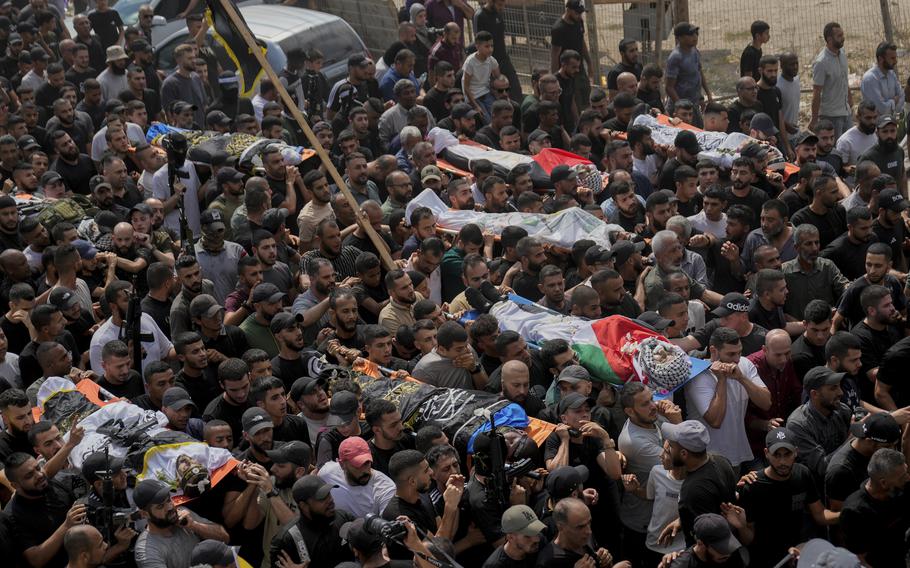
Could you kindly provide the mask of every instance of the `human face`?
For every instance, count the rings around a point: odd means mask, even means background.
[[[620,277],[604,281],[604,282],[597,290],[600,296],[601,304],[605,306],[615,306],[620,305],[626,292],[625,291],[623,279]]]
[[[248,433],[244,432],[243,436],[250,443],[251,447],[260,453],[264,453],[273,448],[273,428],[269,427],[261,429],[251,436]]]
[[[305,394],[300,398],[299,402],[301,402],[304,409],[317,414],[323,414],[329,411],[330,402],[325,389],[321,387],[317,387],[313,393]]]
[[[508,400],[522,405],[526,402],[529,391],[529,373],[527,367],[525,366],[518,369],[511,369],[508,374],[504,373],[502,377],[501,386],[503,396]]]
[[[854,224],[848,227],[850,236],[857,241],[863,243],[867,242],[871,238],[873,226],[873,222],[872,219],[858,219]]]
[[[688,309],[688,302],[684,301],[671,305],[668,312],[665,317],[670,320],[674,321],[674,325],[667,328],[667,337],[679,337],[685,332],[688,327],[689,320]]]
[[[567,367],[571,365],[578,364],[578,357],[573,349],[567,349],[567,350],[554,356],[554,367],[549,370],[554,376],[558,374]]]
[[[859,349],[849,349],[846,355],[842,359],[835,358],[838,362],[838,369],[851,375],[856,375],[860,370],[862,366],[862,351]]]
[[[247,402],[250,389],[251,378],[251,374],[248,374],[235,381],[221,381],[221,385],[229,401],[235,405],[242,405]]]
[[[496,183],[493,187],[490,193],[487,194],[487,205],[491,210],[498,211],[504,211],[509,197],[506,184],[504,183]]]
[[[151,505],[146,513],[151,523],[160,528],[165,528],[174,526],[178,523],[179,517],[176,507],[170,499],[166,499],[164,503]]]
[[[414,345],[418,348],[422,355],[425,355],[430,352],[437,346],[437,339],[436,341],[437,331],[435,327],[431,329],[420,329],[415,332]]]
[[[287,413],[287,401],[283,387],[268,390],[263,400],[260,405],[272,418],[279,421],[283,419]]]
[[[683,247],[676,239],[664,251],[663,249],[659,255],[656,251],[654,255],[659,267],[665,272],[669,272],[679,268],[683,255]]]
[[[412,184],[409,177],[403,173],[396,173],[386,185],[386,187],[391,197],[396,201],[400,203],[407,203],[410,199],[412,195]]]
[[[869,282],[875,284],[880,283],[889,270],[891,264],[884,255],[869,253],[867,251],[865,262],[866,277]]]
[[[395,301],[407,305],[411,305],[416,302],[416,296],[413,284],[409,276],[406,274],[394,281],[394,286],[389,291],[390,294]]]
[[[315,200],[320,203],[325,204],[331,202],[331,194],[329,185],[325,177],[320,177],[311,184],[310,190]]]
[[[897,311],[894,305],[892,296],[889,294],[882,299],[876,308],[873,315],[870,319],[873,319],[879,323],[885,325],[893,323],[897,315]]]
[[[418,254],[415,260],[415,268],[429,277],[440,265],[442,256],[441,254],[435,254],[429,251],[418,252]]]
[[[205,441],[210,447],[220,448],[229,450],[233,448],[233,439],[231,427],[226,425],[227,426],[218,426],[210,429]]]
[[[372,460],[368,460],[360,467],[354,467],[354,465],[348,462],[340,462],[341,466],[344,471],[346,479],[351,485],[360,486],[364,486],[368,484],[372,475]]]
[[[731,171],[731,178],[734,189],[741,190],[747,188],[751,182],[753,177],[753,173],[752,168],[740,166],[734,166]]]
[[[582,421],[590,421],[591,417],[591,409],[587,402],[577,408],[567,409],[565,413],[560,416],[560,420],[571,428],[577,429],[581,424]]]
[[[831,320],[829,319],[822,322],[817,323],[806,321],[803,322],[806,328],[804,335],[809,343],[817,347],[823,347],[830,337],[830,328]]]
[[[762,231],[766,237],[771,239],[775,238],[781,234],[785,227],[785,221],[781,216],[779,211],[772,209],[764,210],[763,208],[760,215],[760,219]]]
[[[389,443],[396,442],[402,438],[404,429],[401,414],[397,411],[389,413],[382,416],[378,424],[371,428],[377,438]],[[427,466],[427,474],[429,477],[429,466]]]
[[[782,340],[774,341],[762,347],[768,365],[777,370],[783,370],[784,368],[791,359],[791,354],[792,350],[790,341],[786,341]]]
[[[538,247],[533,247],[528,256],[522,259],[523,264],[528,272],[536,274],[542,269],[546,261],[546,254],[542,246],[536,246]]]
[[[336,306],[331,312],[331,317],[334,317],[336,328],[348,334],[355,333],[359,313],[356,299],[352,298],[341,298],[336,302]],[[301,344],[303,339],[301,334]]]
[[[788,290],[786,280],[782,279],[775,282],[769,292],[767,292],[768,298],[772,303],[773,305],[781,307],[785,304],[786,299],[788,295]]]
[[[684,108],[676,108],[674,112],[675,117],[688,124],[694,123],[694,111],[690,109]]]
[[[646,388],[634,396],[632,407],[624,409],[627,415],[633,423],[639,426],[649,426],[656,423],[658,416],[657,406],[653,399],[653,395],[650,389]]]
[[[30,458],[18,467],[17,475],[18,480],[12,484],[16,490],[33,497],[37,497],[43,494],[48,486],[48,479],[42,468],[34,458]]]
[[[38,454],[47,460],[52,458],[63,447],[64,443],[62,439],[62,435],[56,425],[52,425],[50,429],[37,435],[36,438],[34,448]]]
[[[375,338],[372,343],[366,346],[367,356],[368,359],[373,362],[384,366],[388,365],[391,359],[392,349],[392,336]]]
[[[437,346],[437,353],[446,358],[451,359],[455,359],[460,356],[470,352],[467,341],[463,341],[461,342],[457,341],[447,348],[440,345]]]
[[[813,265],[819,256],[820,248],[819,232],[804,234],[801,239],[797,242],[797,250],[800,260]]]
[[[876,129],[876,125],[878,114],[876,110],[870,110],[862,109],[858,112],[857,121],[857,127],[863,134],[872,134]]]
[[[335,273],[334,268],[330,265],[322,265],[318,272],[317,277],[312,283],[315,291],[323,296],[327,296],[331,293],[335,286]]]
[[[526,341],[520,337],[517,341],[510,343],[506,348],[501,357],[503,363],[514,360],[522,361],[526,366],[530,367],[531,361],[530,353],[528,349]]]
[[[842,388],[840,384],[834,385],[824,385],[813,392],[816,392],[818,405],[822,408],[831,411],[835,410],[838,406],[843,394]]]
[[[254,250],[261,263],[267,268],[275,265],[277,258],[277,244],[273,238],[271,238],[262,240],[259,244],[254,246]]]
[[[719,361],[723,363],[738,363],[740,359],[742,351],[742,345],[740,341],[735,344],[725,344],[718,348],[710,346],[711,357],[712,361]]]
[[[705,197],[703,200],[703,210],[707,218],[712,221],[720,221],[725,205],[725,201],[710,197]]]
[[[283,346],[292,351],[298,351],[302,349],[304,345],[304,340],[302,331],[299,326],[296,325],[290,328],[281,330],[275,335],[279,345]]]
[[[615,196],[614,200],[617,207],[626,217],[634,217],[638,212],[640,204],[634,191],[629,191]]]
[[[482,284],[490,279],[490,272],[485,262],[481,263],[478,263],[467,268],[464,272],[463,277],[463,281],[466,286],[471,288],[478,289],[482,286]]]
[[[186,428],[190,418],[191,418],[193,409],[191,405],[186,405],[179,409],[173,409],[164,405],[161,410],[167,417],[171,428],[178,431],[184,431]]]
[[[179,357],[186,368],[198,370],[206,368],[208,365],[207,351],[202,341],[200,341],[187,345],[184,352]]]
[[[589,508],[585,506],[579,506],[570,508],[566,524],[557,524],[559,532],[560,540],[565,542],[566,548],[571,549],[579,549],[586,545],[590,539],[592,534],[591,523],[591,513]]]
[[[541,291],[547,299],[548,303],[553,303],[560,306],[565,298],[565,280],[562,274],[556,274],[545,278],[543,282],[539,286]]]
[[[160,403],[165,391],[175,385],[175,376],[172,368],[168,370],[152,375],[146,384],[146,389],[151,399],[156,402]]]
[[[475,206],[475,203],[471,189],[469,184],[465,183],[460,183],[454,193],[449,194],[450,199],[453,209],[462,210],[473,210]]]
[[[432,475],[438,486],[445,486],[446,483],[451,475],[458,474],[460,473],[459,462],[457,456],[447,455],[438,460],[432,469]]]
[[[193,295],[199,294],[202,290],[202,284],[203,280],[200,266],[198,263],[184,268],[177,269],[177,277],[183,288]]]
[[[123,384],[129,376],[130,371],[131,359],[129,356],[123,357],[113,355],[106,360],[102,360],[102,366],[105,378],[110,382],[114,384]]]

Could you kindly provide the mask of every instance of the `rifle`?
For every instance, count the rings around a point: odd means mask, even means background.
[[[104,448],[106,467],[104,471],[95,473],[102,479],[102,497],[101,526],[97,527],[104,537],[105,542],[110,543],[115,543],[114,533],[116,530],[114,524],[114,501],[113,472],[110,466],[109,447]]]
[[[184,255],[195,256],[194,248],[193,235],[189,228],[185,213],[184,197],[178,200],[176,209],[179,217],[181,243]],[[168,168],[168,182],[171,193],[175,194],[175,182],[178,175],[177,168],[169,161],[167,166]]]
[[[155,339],[149,334],[143,335],[141,331],[141,316],[142,314],[139,295],[136,293],[137,279],[138,275],[134,274],[132,278],[132,289],[129,293],[128,307],[124,323],[120,330],[119,339],[128,344],[132,342],[131,354],[132,368],[141,374],[143,357],[141,344],[143,340],[151,342]]]
[[[495,419],[495,413],[485,409],[476,409],[474,415],[487,417],[491,427],[490,432],[479,434],[478,439],[482,436],[488,437],[490,443],[487,449],[489,472],[486,485],[489,497],[496,503],[503,512],[510,506],[511,484],[514,479],[524,476],[539,478],[538,474],[533,471],[534,465],[531,459],[526,458],[507,464],[508,449],[504,434],[496,430]],[[478,452],[475,440],[475,457]]]

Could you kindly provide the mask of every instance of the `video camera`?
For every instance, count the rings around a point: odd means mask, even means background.
[[[121,508],[112,506],[109,510],[107,506],[96,507],[86,506],[86,518],[88,523],[96,528],[103,534],[113,534],[123,527],[128,526],[135,529],[135,522],[141,519],[141,512],[137,509]]]
[[[387,542],[394,542],[402,544],[407,534],[407,530],[404,524],[399,521],[389,521],[384,519],[378,515],[370,513],[364,517],[364,528],[367,532],[381,536]]]

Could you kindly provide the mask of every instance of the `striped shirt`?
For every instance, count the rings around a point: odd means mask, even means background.
[[[313,259],[322,258],[330,261],[334,268],[336,281],[341,281],[348,277],[356,276],[355,262],[357,257],[361,254],[361,250],[352,246],[343,246],[339,255],[333,259],[325,256],[320,249],[316,249],[306,252],[301,258],[301,270],[308,275],[308,265]]]

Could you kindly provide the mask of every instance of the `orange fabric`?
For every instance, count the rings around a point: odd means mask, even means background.
[[[91,402],[99,407],[122,400],[121,398],[116,398],[106,401],[101,400],[100,386],[92,380],[85,379],[76,384],[76,390],[82,394]],[[43,412],[38,406],[32,408],[33,416],[36,422],[40,420]]]
[[[210,473],[211,486],[214,487],[239,465],[239,461],[231,457],[226,463],[217,469]],[[193,499],[182,495],[172,497],[172,500],[176,506],[189,502]]]

